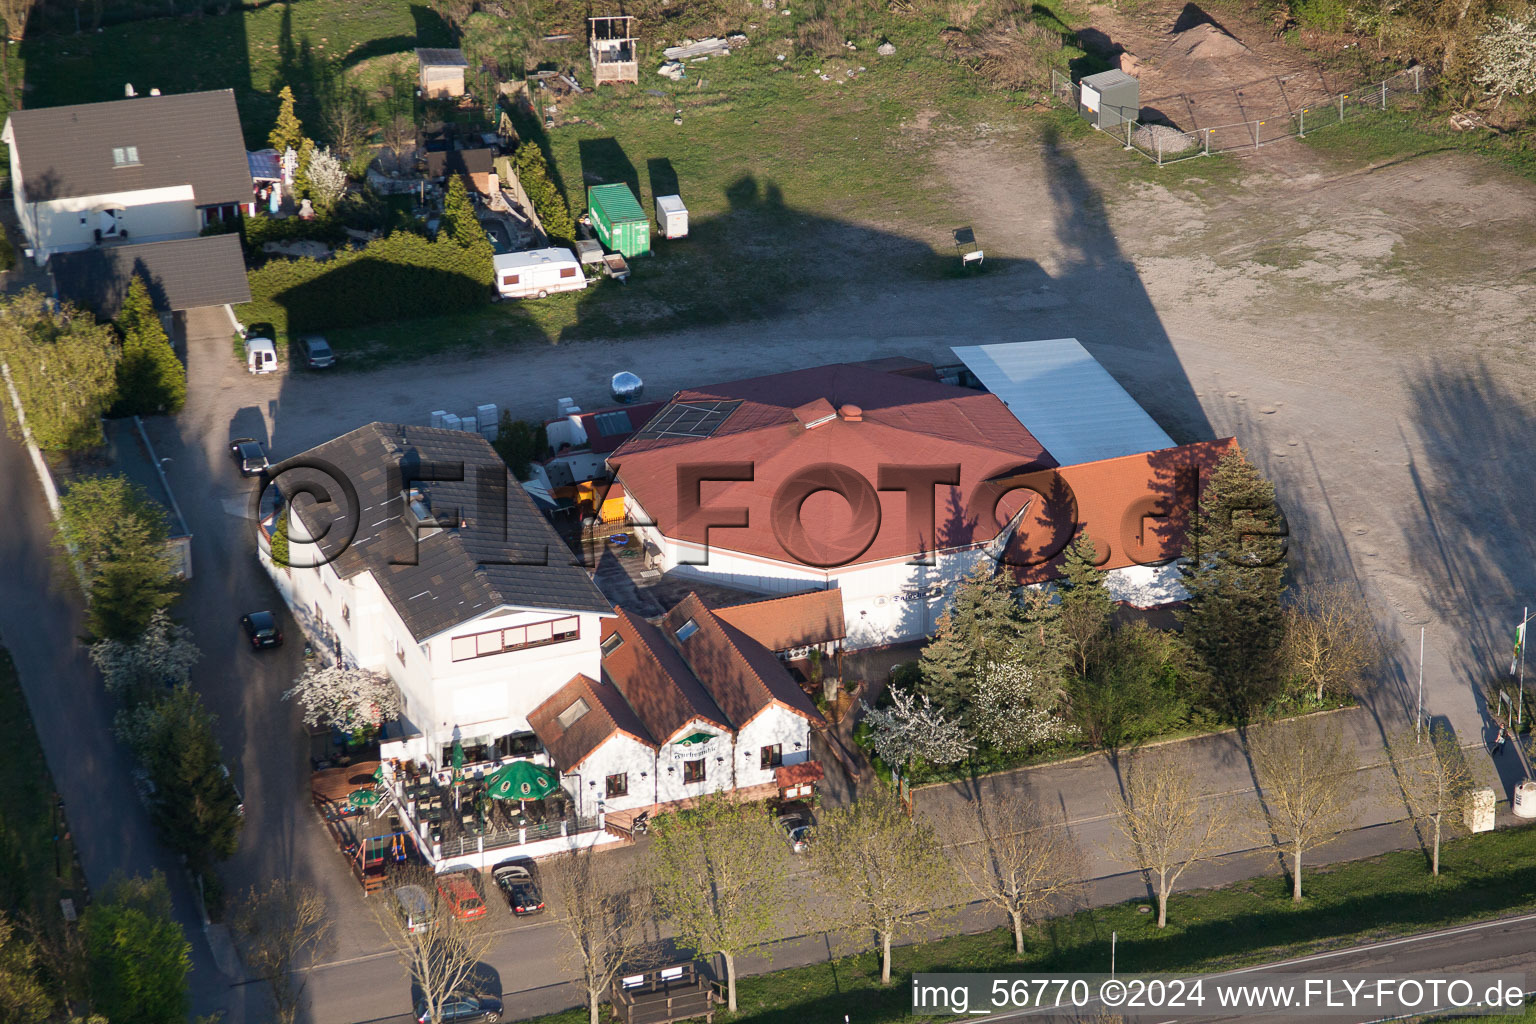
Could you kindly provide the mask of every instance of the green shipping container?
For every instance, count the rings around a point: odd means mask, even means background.
[[[629,187],[621,183],[588,187],[588,210],[594,230],[599,240],[608,248],[617,251],[627,258],[650,252],[649,234],[650,228],[649,221]]]

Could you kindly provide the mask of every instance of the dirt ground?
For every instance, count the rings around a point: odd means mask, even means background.
[[[1141,120],[1155,123],[1163,119],[1185,131],[1238,124],[1284,115],[1354,87],[1355,81],[1333,74],[1284,45],[1277,37],[1273,26],[1260,18],[1225,8],[1219,18],[1192,4],[1170,0],[1151,0],[1124,9],[1104,3],[1089,6],[1090,27],[1078,33],[1099,52],[1118,53],[1119,66],[1140,79]]]

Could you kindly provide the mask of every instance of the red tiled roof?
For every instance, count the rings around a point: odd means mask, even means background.
[[[855,522],[847,501],[825,490],[810,495],[800,506],[801,535],[790,544],[819,564],[836,565],[905,557],[920,551],[965,547],[993,539],[997,526],[966,516],[969,495],[983,480],[1056,465],[1044,448],[994,395],[847,364],[836,364],[679,392],[672,402],[740,401],[709,437],[632,437],[609,457],[619,479],[668,537],[803,564],[781,541],[771,514],[778,489],[819,464],[846,468],[869,482],[881,520],[872,542],[859,552],[864,520]],[[880,482],[880,469],[959,465],[959,485],[936,485],[935,523],[906,522],[907,495],[900,490],[872,491]],[[753,481],[704,483],[699,489],[702,509],[680,508],[679,466],[746,462],[753,466]],[[837,418],[807,430],[794,411],[819,399],[837,408],[852,404],[863,410],[859,423]],[[709,527],[721,508],[746,508],[747,526]]]
[[[694,719],[704,719],[726,730],[730,730],[730,721],[692,672],[687,663],[656,626],[622,609],[616,609],[618,618],[604,621],[603,637],[606,642],[615,633],[624,639],[619,647],[603,657],[603,676],[625,697],[639,719],[657,742],[665,742]]]
[[[775,780],[777,785],[782,788],[816,782],[824,778],[824,769],[818,760],[808,760],[794,765],[781,765],[775,769]]]
[[[902,356],[893,356],[861,361],[850,364],[856,366],[887,373],[895,374],[933,381],[938,379],[934,366],[930,363]]]
[[[782,663],[766,648],[716,616],[695,593],[691,593],[660,620],[660,628],[670,638],[675,638],[678,629],[691,619],[697,627],[686,639],[674,643],[695,676],[738,730],[772,704],[778,703],[816,722],[820,717],[812,702],[794,681]]]
[[[529,714],[530,726],[562,772],[569,771],[613,735],[623,732],[652,747],[656,745],[623,697],[613,686],[579,674]],[[589,710],[566,729],[557,718],[579,699],[586,701]]]
[[[601,454],[613,451],[644,425],[665,403],[661,400],[633,405],[610,407],[580,414],[580,423],[587,436],[588,446],[592,452]],[[619,418],[605,416],[612,413],[625,413],[630,425],[629,429],[606,434],[599,429],[598,416],[604,416],[603,424],[607,426]]]
[[[841,590],[827,589],[713,609],[714,615],[771,651],[782,651],[798,647],[816,645],[846,638],[846,631]]]
[[[1237,443],[1232,437],[1060,468],[1058,481],[1040,484],[1054,474],[1032,477],[1030,483],[1055,493],[1027,516],[1006,554],[1022,582],[1033,583],[1057,577],[1066,545],[1079,527],[1089,533],[1105,570],[1155,563],[1180,556],[1191,513],[1195,510],[1199,490],[1220,458]],[[1010,509],[1015,512],[1030,495],[1017,490],[1000,503],[999,519]]]

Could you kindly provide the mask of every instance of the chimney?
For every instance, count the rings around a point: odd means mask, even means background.
[[[838,409],[838,414],[844,422],[853,423],[862,422],[863,418],[863,411],[861,407],[852,403],[843,405]]]

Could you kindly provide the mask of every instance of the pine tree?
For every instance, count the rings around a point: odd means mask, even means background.
[[[176,851],[185,855],[192,870],[200,873],[234,852],[242,823],[238,797],[224,772],[221,749],[213,731],[214,721],[194,690],[179,686],[156,710],[150,732],[144,744],[148,773],[156,788],[151,812],[163,839]]]
[[[1086,676],[1099,649],[1108,634],[1115,607],[1115,600],[1106,587],[1107,573],[1097,567],[1097,552],[1091,539],[1085,531],[1066,549],[1062,578],[1057,585],[1060,596],[1059,615],[1061,636],[1073,670],[1078,676]]]
[[[280,109],[274,126],[268,137],[269,146],[277,151],[280,157],[290,147],[298,152],[306,140],[304,135],[302,123],[295,112],[295,98],[291,88],[285,85],[280,92]]]
[[[949,609],[941,616],[935,636],[923,650],[920,662],[921,676],[920,692],[930,698],[947,715],[964,717],[981,668],[989,663],[1006,664],[1019,660],[1027,646],[1025,617],[1013,595],[1014,580],[988,560],[978,564],[957,588]]]
[[[116,416],[170,414],[178,413],[185,403],[187,389],[186,372],[173,349],[154,308],[144,276],[135,274],[116,322],[122,337],[122,356],[117,366],[117,400],[111,413]]]
[[[444,202],[443,234],[462,250],[471,276],[489,285],[491,279],[494,254],[485,230],[475,215],[474,207],[461,175],[452,175],[449,180]]]
[[[1186,542],[1182,579],[1190,600],[1182,616],[1184,641],[1211,700],[1238,722],[1247,721],[1252,712],[1277,695],[1282,682],[1280,649],[1285,633],[1281,602],[1286,564],[1285,521],[1275,501],[1274,487],[1234,448],[1217,464],[1204,491]]]

